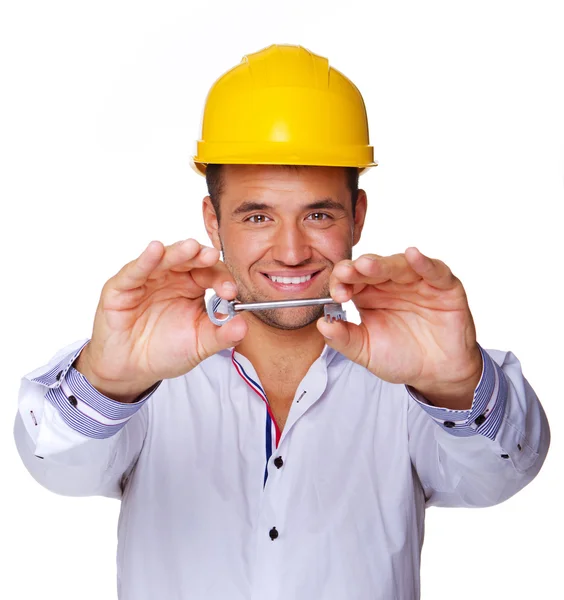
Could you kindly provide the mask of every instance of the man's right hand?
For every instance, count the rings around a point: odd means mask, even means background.
[[[227,300],[234,299],[237,292],[234,280],[224,263],[219,260],[219,251],[199,244],[195,239],[188,239],[165,247],[161,242],[153,240],[138,258],[127,264],[104,285],[95,318],[92,336],[74,365],[99,391],[115,399],[130,402],[158,381],[184,375],[206,358],[241,341],[247,332],[247,325],[242,316],[238,315],[223,326],[213,325],[207,314],[204,299],[206,289],[212,288],[218,296]]]

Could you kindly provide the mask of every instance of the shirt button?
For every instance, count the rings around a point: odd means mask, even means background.
[[[507,454],[502,454],[501,457],[505,459],[508,459],[509,457],[509,455]]]
[[[279,534],[275,527],[274,527],[269,531],[269,535],[271,539],[272,540],[273,540],[277,538]]]
[[[62,371],[61,371],[56,375],[56,379],[57,381],[60,380],[61,374],[62,376]]]
[[[278,469],[282,467],[284,463],[284,462],[281,456],[275,457],[274,464]]]
[[[445,421],[444,424],[444,426],[448,428],[452,428],[455,427],[455,423],[451,421]]]
[[[72,395],[68,397],[68,399],[69,403],[73,406],[76,407],[78,403],[76,398]]]
[[[475,420],[475,422],[478,426],[482,424],[486,419],[485,415],[481,414],[483,415],[479,415]]]

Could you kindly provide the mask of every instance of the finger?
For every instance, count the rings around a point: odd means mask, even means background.
[[[340,303],[346,302],[365,288],[367,284],[346,284],[341,282],[336,278],[330,278],[330,295],[335,302]]]
[[[343,260],[336,264],[331,274],[330,281],[330,290],[334,301],[345,302],[360,292],[368,285],[381,285],[388,282],[398,283],[404,285],[420,280],[420,276],[411,268],[402,254],[398,254],[386,257],[373,254],[365,254],[354,260]]]
[[[220,297],[227,300],[231,300],[235,298],[237,294],[237,287],[234,279],[229,271],[223,262],[220,261],[212,266],[203,268],[195,268],[190,271],[190,275],[196,285],[200,288],[202,293],[211,288]]]
[[[155,269],[162,259],[164,248],[163,244],[159,241],[152,241],[149,244],[137,259],[127,264],[113,277],[108,281],[107,285],[112,288],[118,291],[126,291],[141,287],[146,283],[150,275]]]
[[[364,283],[370,285],[375,285],[389,281],[406,284],[422,278],[413,270],[403,254],[398,254],[386,257],[370,254],[365,254],[352,261],[342,261],[338,263],[333,270],[334,275],[340,282],[349,284],[360,283]]]
[[[317,328],[324,337],[327,344],[354,362],[367,367],[368,361],[368,342],[366,338],[366,328],[347,321],[336,321],[329,323],[323,317],[317,320]]]
[[[187,239],[166,247],[159,241],[152,241],[139,257],[126,265],[111,279],[110,287],[120,292],[127,291],[141,287],[152,277],[162,274],[176,266],[175,270],[189,270],[195,267],[203,267],[211,265],[219,260],[219,253],[216,249],[203,246],[193,239]]]
[[[194,268],[211,266],[219,261],[220,254],[217,249],[200,244],[197,240],[191,238],[186,240],[180,241],[168,246],[161,262],[155,270],[154,276],[160,275],[168,271],[182,272],[183,271],[189,271]]]
[[[453,274],[449,267],[442,261],[428,257],[420,252],[416,247],[408,247],[405,252],[406,259],[409,263],[412,269],[428,283],[432,286],[441,289],[451,289],[456,285],[457,279]]]

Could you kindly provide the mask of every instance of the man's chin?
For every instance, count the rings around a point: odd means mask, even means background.
[[[298,330],[309,326],[317,321],[324,314],[324,310],[322,306],[315,306],[313,307],[287,308],[281,309],[273,309],[253,312],[254,316],[265,324],[277,329],[286,330]]]

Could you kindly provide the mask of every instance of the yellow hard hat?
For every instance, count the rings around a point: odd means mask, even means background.
[[[280,164],[358,167],[360,173],[377,164],[373,156],[373,147],[369,145],[368,123],[364,101],[357,87],[344,75],[329,65],[328,60],[300,46],[290,45],[273,45],[243,57],[241,63],[224,74],[211,87],[206,100],[202,124],[202,137],[197,143],[197,153],[192,159],[192,166],[203,175],[207,164]]]

